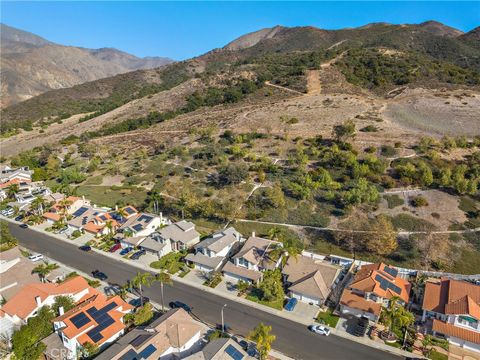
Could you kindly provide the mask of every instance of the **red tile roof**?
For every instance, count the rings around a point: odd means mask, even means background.
[[[11,186],[11,185],[23,183],[27,182],[31,182],[31,180],[27,179],[18,179],[14,178],[14,179],[8,181],[0,184],[0,189],[7,188]]]
[[[2,307],[2,310],[11,316],[16,315],[21,318],[24,319],[38,307],[35,299],[38,295],[43,302],[48,296],[57,295],[71,295],[76,294],[90,287],[85,279],[80,276],[76,276],[59,284],[47,283],[33,283],[26,285]]]
[[[357,294],[350,290],[345,289],[340,300],[340,304],[352,308],[371,313],[379,317],[382,307],[382,305],[373,301],[366,300],[363,296]]]
[[[422,308],[428,311],[432,311],[444,314],[468,314],[480,320],[480,286],[464,281],[455,280],[446,278],[440,280],[430,280],[426,282],[424,297]]]
[[[398,296],[406,303],[408,303],[411,286],[409,282],[397,276],[393,277],[385,271],[385,268],[390,266],[383,263],[376,263],[362,266],[355,276],[353,281],[350,285],[350,287],[364,292],[370,292],[380,297],[388,299],[394,296]],[[377,274],[400,288],[400,293],[398,294],[389,288],[383,290],[380,286],[380,282],[376,280]]]
[[[55,322],[62,321],[66,326],[60,330],[67,337],[71,339],[77,337],[77,341],[82,345],[88,342],[92,343],[96,345],[100,345],[107,340],[125,328],[126,326],[121,320],[126,313],[131,311],[133,307],[124,301],[118,296],[114,296],[109,298],[101,293],[97,293],[95,296],[91,297],[78,305],[78,306],[53,320]],[[95,343],[86,333],[98,325],[98,324],[92,316],[86,311],[89,309],[95,307],[96,309],[100,309],[114,302],[117,306],[107,312],[110,317],[114,320],[114,323],[103,329],[100,333],[103,337]],[[78,328],[72,323],[71,318],[81,313],[82,311],[90,321],[80,328]]]
[[[462,327],[457,326],[435,319],[433,321],[432,330],[439,333],[449,336],[462,339],[476,344],[480,344],[480,332],[471,331]]]

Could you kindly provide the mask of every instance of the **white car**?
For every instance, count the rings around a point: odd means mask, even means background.
[[[45,257],[41,254],[33,254],[28,257],[32,262],[36,262],[41,260]]]
[[[330,330],[328,327],[321,325],[311,325],[310,327],[309,325],[309,330],[313,332],[321,335],[328,336],[330,335]]]

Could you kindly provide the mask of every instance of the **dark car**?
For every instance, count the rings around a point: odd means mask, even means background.
[[[20,215],[14,218],[16,219],[13,220],[17,221],[20,221],[25,217],[22,215]]]
[[[287,311],[293,311],[295,307],[298,302],[299,301],[295,298],[290,298],[285,305],[284,308]]]
[[[28,224],[24,224],[26,223],[22,224],[21,223],[20,227],[25,229],[29,227]]]
[[[142,249],[143,250],[140,250],[134,253],[130,258],[130,259],[137,260],[142,256],[146,254],[146,251]]]
[[[79,247],[80,250],[88,252],[91,251],[91,247],[87,245],[84,245]]]
[[[109,249],[109,252],[113,253],[120,249],[121,247],[121,245],[122,244],[118,243],[114,245]]]
[[[139,307],[143,305],[142,304],[141,298],[137,298],[130,301],[129,304],[135,307]],[[149,303],[150,301],[151,300],[147,297],[143,297],[143,304]]]
[[[98,270],[96,270],[92,272],[93,277],[100,280],[104,281],[105,280],[108,278],[106,274]]]
[[[250,345],[246,340],[240,340],[239,342],[238,340],[238,344],[246,351],[247,351]]]
[[[180,308],[181,308],[188,312],[191,312],[191,308],[186,304],[179,301],[169,302],[169,306],[171,309]]]
[[[126,255],[132,251],[133,249],[132,247],[129,247],[125,248],[120,251],[120,255]]]

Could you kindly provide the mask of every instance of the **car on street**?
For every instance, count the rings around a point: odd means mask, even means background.
[[[321,335],[328,336],[330,335],[330,329],[327,327],[323,325],[311,325],[310,327],[309,325],[309,330],[313,332]]]
[[[78,248],[81,250],[87,252],[91,251],[91,246],[87,245],[83,245]]]
[[[181,308],[188,312],[191,312],[191,308],[186,304],[182,302],[178,301],[174,301],[169,303],[169,307],[172,309],[179,308]]]
[[[130,258],[130,259],[135,260],[137,260],[142,256],[146,254],[146,251],[142,249],[143,250],[140,250],[134,253]]]
[[[105,280],[108,278],[106,274],[98,270],[94,270],[93,272],[92,270],[92,274],[94,278],[104,281]]]
[[[28,257],[32,262],[36,262],[41,260],[45,258],[44,257],[42,254],[33,254]]]
[[[284,308],[287,311],[293,311],[298,302],[299,301],[295,298],[290,298],[285,305]]]
[[[25,229],[29,227],[28,224],[24,223],[20,225],[19,226],[19,227]]]
[[[129,304],[135,307],[139,307],[142,306],[142,301],[140,297],[135,299],[134,299],[129,302]],[[149,298],[144,296],[143,299],[143,304],[149,303],[150,301],[150,299]]]
[[[125,248],[120,251],[120,255],[124,256],[125,255],[126,255],[132,251],[133,249],[132,247],[129,247]]]
[[[120,249],[121,247],[121,245],[122,244],[118,243],[114,245],[109,249],[109,252],[113,253]]]

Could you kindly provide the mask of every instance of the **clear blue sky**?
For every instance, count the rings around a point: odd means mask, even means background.
[[[276,25],[293,26],[310,25],[326,29],[334,29],[360,26],[370,22],[417,23],[428,20],[436,20],[464,31],[468,31],[480,24],[480,2],[436,2],[432,1],[422,2],[405,1],[399,2],[348,2],[344,1],[332,2],[167,2],[13,2],[1,1],[1,21],[8,25],[32,32],[56,43],[92,48],[113,47],[129,52],[138,56],[166,56],[179,60],[199,55],[214,48],[220,47],[239,36],[262,28]]]

